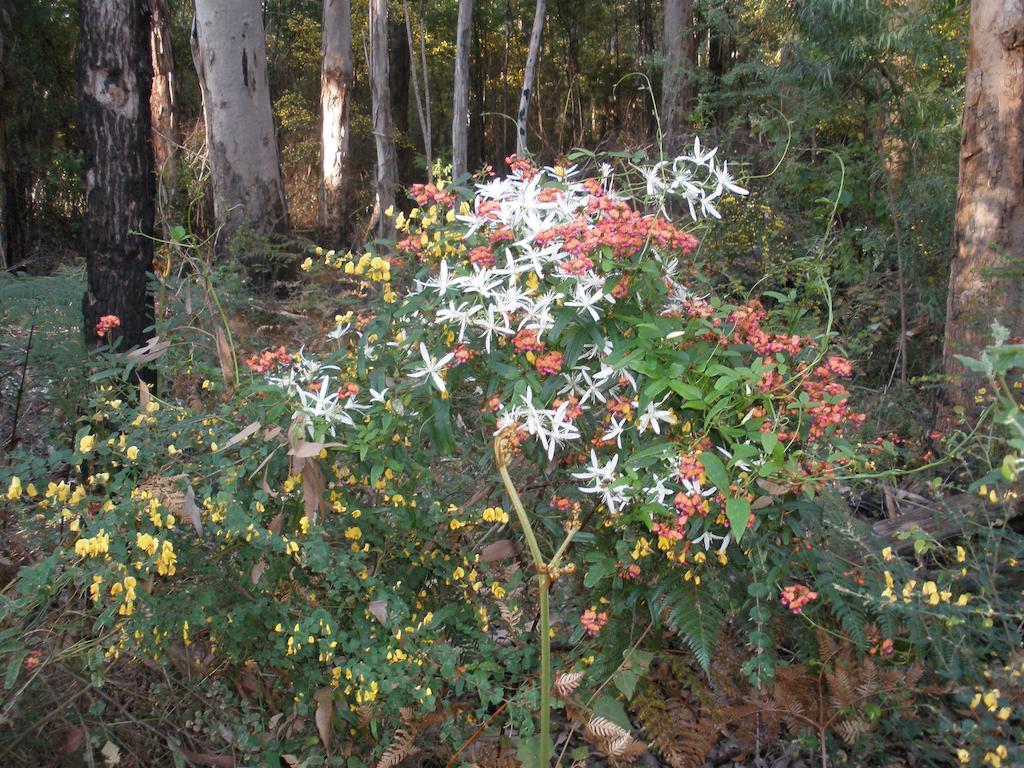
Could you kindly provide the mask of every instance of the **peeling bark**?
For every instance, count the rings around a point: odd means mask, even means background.
[[[214,194],[214,212],[219,229],[215,246],[218,254],[223,256],[241,226],[262,234],[284,230],[287,226],[285,201],[280,171],[277,142],[269,89],[261,0],[196,0],[191,42],[193,57],[200,82]]]
[[[173,204],[179,176],[177,160],[181,137],[177,118],[175,98],[175,69],[171,41],[167,0],[151,0],[151,30],[150,41],[153,76],[150,103],[153,150],[158,183],[158,214],[166,236],[166,217]]]
[[[121,349],[144,344],[154,319],[152,297],[147,294],[147,274],[151,269],[155,193],[149,103],[151,81],[148,6],[141,0],[79,0],[79,125],[84,153],[85,207],[80,242],[87,262],[87,291],[82,302],[86,341],[93,346],[105,341],[96,337],[96,324],[105,315],[117,315],[121,326],[111,335]]]
[[[321,88],[322,135],[319,222],[321,241],[329,247],[339,247],[349,231],[349,212],[351,186],[350,127],[349,115],[354,79],[351,20],[351,0],[324,0]]]
[[[947,378],[940,420],[952,414],[952,407],[961,406],[969,413],[978,410],[973,398],[979,379],[968,375],[954,355],[975,355],[988,343],[991,323],[996,320],[1017,336],[1024,335],[1024,281],[1021,276],[1024,249],[1024,0],[973,0],[971,8],[964,117],[943,356],[943,372]]]

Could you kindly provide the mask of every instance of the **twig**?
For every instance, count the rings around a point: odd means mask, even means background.
[[[29,359],[33,341],[35,325],[34,319],[39,307],[37,305],[33,310],[33,321],[30,329],[23,361],[12,421],[11,433],[7,443],[7,448],[10,449],[14,447],[17,437],[17,430],[26,378]]]

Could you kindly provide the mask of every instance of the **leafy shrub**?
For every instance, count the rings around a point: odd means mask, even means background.
[[[705,233],[725,193],[744,194],[724,164],[698,142],[687,156],[646,166],[639,155],[610,155],[594,178],[513,158],[513,175],[464,188],[442,183],[412,188],[418,207],[395,218],[402,237],[391,252],[312,253],[301,268],[374,287],[359,309],[339,314],[313,352],[275,347],[245,357],[231,347],[224,310],[205,315],[218,346],[219,369],[196,358],[186,324],[170,324],[166,369],[196,384],[186,399],[129,390],[122,359],[91,377],[96,388],[72,443],[3,480],[9,502],[30,502],[54,555],[21,575],[23,601],[48,601],[60,590],[95,617],[94,670],[107,658],[211,655],[254,670],[294,697],[296,714],[314,718],[327,751],[338,720],[353,730],[397,727],[394,750],[409,740],[416,715],[443,714],[436,741],[458,747],[486,722],[517,734],[522,758],[539,748],[533,733],[538,658],[527,621],[552,581],[558,694],[588,737],[612,755],[638,750],[622,706],[605,693],[608,682],[629,699],[658,645],[685,646],[708,672],[725,624],[748,650],[742,672],[759,692],[796,661],[777,650],[792,641],[794,657],[814,659],[819,647],[804,621],[843,635],[860,651],[905,664],[921,656],[937,628],[958,620],[960,590],[937,577],[910,588],[914,603],[889,600],[913,565],[884,555],[819,495],[840,472],[855,477],[872,459],[845,437],[863,418],[852,409],[843,381],[853,369],[787,296],[730,304],[705,288],[695,235],[668,220],[664,207],[678,204]],[[540,574],[523,571],[516,519]],[[494,477],[494,437],[503,486]],[[843,551],[860,547],[853,568]],[[804,679],[795,667],[779,679]],[[832,737],[822,725],[819,747]]]

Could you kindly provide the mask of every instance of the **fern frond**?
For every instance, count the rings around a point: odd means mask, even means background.
[[[585,674],[584,671],[574,670],[559,674],[556,679],[554,685],[554,689],[557,696],[564,700],[576,690]]]
[[[669,621],[673,628],[682,634],[683,639],[693,653],[701,667],[706,673],[710,673],[712,652],[722,621],[722,617],[707,600],[699,600],[695,587],[690,587],[680,592],[669,614]]]
[[[585,732],[592,736],[604,739],[617,739],[623,736],[629,736],[630,733],[611,721],[599,715],[595,715],[588,721]]]
[[[377,768],[394,768],[407,758],[420,751],[413,743],[416,735],[414,731],[400,729],[396,731],[395,736],[388,748],[385,750],[377,764]]]

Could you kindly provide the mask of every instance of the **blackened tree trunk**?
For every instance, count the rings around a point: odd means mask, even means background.
[[[179,176],[178,161],[178,148],[181,143],[175,100],[176,85],[167,0],[151,0],[151,61],[153,74],[150,106],[155,167],[158,179],[158,217],[166,236],[168,223],[167,217],[173,213]]]
[[[537,0],[529,45],[527,60],[524,70],[524,84],[521,92],[519,108],[517,115],[517,136],[516,155],[525,156],[528,152],[528,121],[529,105],[535,82],[546,11],[546,0]]]
[[[262,2],[258,0],[196,0],[191,42],[193,56],[201,87],[214,194],[214,213],[219,228],[216,250],[223,255],[243,225],[260,234],[286,229],[286,210],[269,89]]]
[[[376,167],[375,211],[380,237],[393,238],[395,234],[394,221],[386,212],[394,207],[398,173],[396,148],[394,142],[389,81],[389,64],[387,34],[388,24],[388,0],[369,0],[370,58],[370,79],[372,103],[372,123],[375,140],[377,158]]]
[[[671,156],[678,154],[687,139],[685,120],[691,104],[692,94],[691,81],[694,74],[691,70],[694,52],[693,19],[693,0],[665,0],[663,20],[663,47],[664,67],[662,85],[661,112],[663,150]]]
[[[394,127],[401,134],[408,134],[410,126],[409,111],[411,73],[410,71],[411,61],[410,57],[416,54],[411,50],[402,20],[391,18],[389,22],[388,36],[389,50],[389,85],[391,93],[391,108]]]
[[[350,131],[350,108],[354,78],[351,18],[351,0],[324,0],[321,88],[322,135],[319,222],[321,241],[329,247],[340,247],[343,238],[350,232],[348,226],[351,184]]]
[[[153,324],[153,302],[147,291],[147,272],[151,270],[155,195],[149,102],[151,82],[148,5],[141,0],[79,0],[79,120],[84,158],[86,204],[82,227],[82,246],[87,262],[87,290],[83,302],[84,327],[87,343],[98,345],[97,324],[106,315],[117,315],[121,325],[106,339],[114,339],[122,349],[144,343],[149,333],[146,329]]]
[[[952,415],[954,406],[962,406],[968,414],[976,409],[974,397],[978,379],[967,375],[955,355],[976,355],[988,341],[991,323],[997,320],[1015,336],[1024,335],[1024,280],[1020,279],[1024,249],[1024,0],[972,0],[971,9],[964,116],[943,357],[945,404],[939,415]]]
[[[458,10],[457,35],[453,95],[453,109],[452,140],[453,150],[452,177],[456,179],[468,172],[468,142],[470,115],[469,110],[469,89],[470,45],[472,34],[473,0],[459,0]]]
[[[5,100],[5,84],[6,46],[9,33],[9,17],[5,9],[0,9],[0,269],[5,269],[11,266],[7,234],[7,204],[6,206],[8,164],[7,159],[5,117],[7,112]]]

